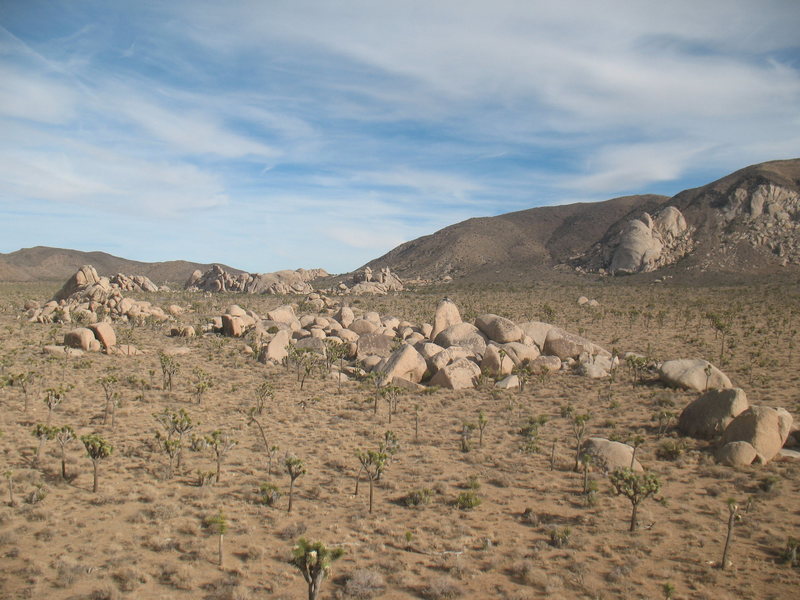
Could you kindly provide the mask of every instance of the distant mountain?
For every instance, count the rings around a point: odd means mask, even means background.
[[[131,275],[143,275],[160,284],[170,282],[183,284],[197,268],[204,272],[213,265],[182,261],[183,260],[151,263],[128,260],[102,252],[87,252],[65,249],[38,246],[31,248],[27,248],[6,254],[0,254],[0,281],[35,281],[44,280],[63,281],[70,277],[83,265],[93,265],[100,275],[111,276],[120,273]],[[226,271],[238,274],[243,271],[222,265]]]
[[[629,196],[601,202],[535,208],[496,216],[470,219],[401,245],[367,264],[374,270],[386,266],[404,278],[440,279],[446,276],[474,281],[528,281],[532,278],[547,278],[558,272],[643,273],[668,269],[671,274],[713,273],[760,274],[796,269],[800,262],[800,158],[753,165],[699,188],[683,191],[673,197],[650,195]]]

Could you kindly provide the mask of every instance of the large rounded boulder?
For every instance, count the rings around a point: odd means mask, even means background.
[[[685,435],[696,438],[710,439],[722,434],[733,419],[749,407],[744,389],[736,388],[717,390],[710,390],[686,406],[679,417],[678,428]]]
[[[503,344],[503,343],[516,342],[522,339],[524,333],[522,329],[509,319],[493,314],[484,314],[477,317],[475,324],[478,329],[489,339],[495,342]]]
[[[754,448],[757,454],[756,458],[757,462],[766,463],[776,456],[784,445],[791,430],[793,418],[785,409],[762,406],[752,406],[732,420],[724,432],[721,441],[721,449],[731,442],[746,442]]]
[[[476,327],[469,323],[460,323],[449,327],[438,334],[434,340],[435,343],[445,348],[453,346],[459,346],[466,349],[477,356],[482,357],[486,349],[487,339],[485,335]]]
[[[707,361],[702,359],[678,359],[663,362],[659,370],[659,378],[669,386],[702,392],[711,389],[724,389],[732,387],[731,381],[723,372]]]

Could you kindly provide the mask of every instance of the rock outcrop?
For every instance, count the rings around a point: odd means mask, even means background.
[[[313,288],[309,282],[329,274],[322,269],[314,269],[310,270],[300,269],[294,271],[286,270],[263,274],[253,273],[232,274],[227,272],[219,265],[214,265],[204,273],[195,270],[183,287],[188,290],[216,292],[235,292],[255,294],[308,294],[313,292]]]

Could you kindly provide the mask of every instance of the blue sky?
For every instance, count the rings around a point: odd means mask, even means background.
[[[543,205],[600,200],[632,193],[678,193],[753,163],[800,156],[800,1],[682,1],[397,0],[169,2],[3,0],[0,4],[0,253],[36,245],[98,250],[143,261],[180,259],[223,263],[256,272],[302,267],[347,272],[401,243],[462,220]]]

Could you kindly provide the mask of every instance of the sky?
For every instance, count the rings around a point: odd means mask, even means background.
[[[39,245],[105,252],[140,261],[184,260],[223,263],[252,272],[321,267],[335,274],[350,271],[398,245],[471,217],[495,215],[538,206],[602,200],[640,192],[673,195],[761,161],[800,157],[800,3],[795,0],[603,0],[440,0],[82,1],[0,0],[0,254]]]

